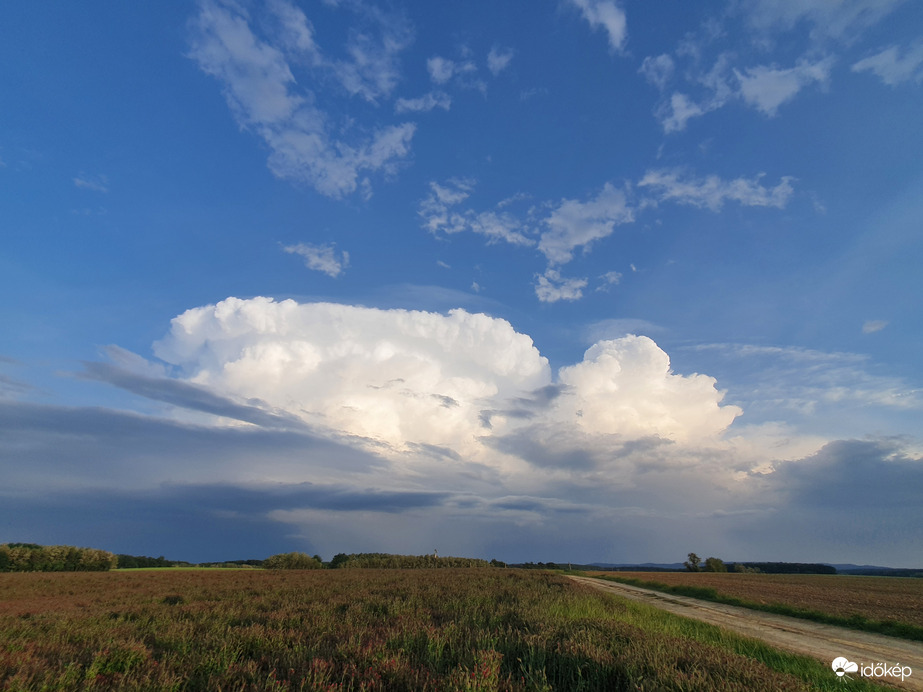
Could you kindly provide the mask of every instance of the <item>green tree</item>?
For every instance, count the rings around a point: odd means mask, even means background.
[[[298,552],[287,553],[274,555],[266,559],[263,564],[264,567],[270,569],[318,569],[322,568],[322,564],[314,558],[304,553]]]
[[[725,564],[721,559],[713,557],[708,557],[705,561],[705,567],[704,571],[711,572],[727,572],[727,568]]]
[[[349,560],[349,555],[342,553],[338,553],[330,560],[329,567],[332,569],[336,569],[341,567],[345,563]]]
[[[687,555],[688,561],[683,564],[687,570],[691,572],[700,572],[701,559],[694,553],[692,552]]]

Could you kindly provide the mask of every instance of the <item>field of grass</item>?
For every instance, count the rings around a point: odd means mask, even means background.
[[[837,690],[837,679],[826,665],[773,650],[761,644],[645,606],[617,599],[549,573],[498,569],[454,570],[321,570],[307,571],[217,570],[31,574],[0,574],[0,689],[9,690],[532,690]],[[882,689],[855,679],[850,690]]]
[[[585,574],[690,596],[737,605],[911,639],[923,640],[923,580],[911,578],[819,575],[746,574],[699,572],[589,572]]]

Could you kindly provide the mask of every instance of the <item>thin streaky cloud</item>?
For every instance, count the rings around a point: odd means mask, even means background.
[[[447,111],[451,108],[452,98],[444,92],[438,91],[433,91],[416,98],[400,98],[395,101],[394,111],[399,114],[410,112],[428,112],[438,108]]]
[[[895,45],[890,46],[853,64],[851,69],[855,72],[870,72],[878,77],[885,84],[893,87],[908,81],[919,83],[923,82],[923,41],[919,41],[906,48]]]
[[[73,178],[73,182],[76,187],[96,192],[105,193],[109,192],[107,175],[88,176],[82,173],[80,175]]]
[[[543,274],[535,276],[536,282],[534,287],[537,298],[544,303],[554,303],[560,301],[576,301],[583,297],[583,290],[589,282],[586,278],[562,277],[558,270],[549,267]]]
[[[234,6],[203,0],[192,24],[190,55],[204,72],[221,82],[230,109],[240,126],[257,133],[270,148],[269,168],[277,177],[308,185],[327,197],[341,198],[361,188],[369,195],[369,180],[360,176],[365,172],[393,172],[398,162],[407,156],[416,127],[413,123],[379,126],[363,136],[347,138],[331,128],[328,115],[318,104],[314,93],[299,86],[286,54],[298,47],[315,59],[317,50],[313,43],[308,45],[306,20],[294,39],[290,33],[258,37],[246,14]],[[353,37],[363,45],[352,51],[356,65],[337,63],[334,70],[346,91],[372,101],[389,93],[396,80],[389,69],[369,68],[365,60],[376,53],[375,44]],[[300,17],[302,12],[279,0],[274,5]],[[405,44],[386,41],[389,51],[397,51]],[[387,66],[393,62],[393,55],[388,52]]]
[[[621,52],[627,39],[627,22],[625,13],[614,0],[570,0],[571,3],[579,9],[583,17],[593,30],[603,29],[607,35],[609,45],[612,52]]]
[[[349,265],[349,253],[342,250],[337,257],[334,243],[323,245],[317,245],[304,242],[281,247],[284,252],[301,256],[307,268],[324,273],[333,278],[339,277]]]
[[[727,201],[734,201],[744,206],[785,208],[794,190],[791,183],[795,179],[790,176],[783,176],[777,185],[768,188],[761,184],[762,174],[751,179],[741,178],[726,181],[715,175],[698,178],[677,170],[654,169],[647,172],[636,185],[651,192],[657,202],[671,202],[719,211]]]
[[[780,106],[791,99],[804,88],[813,83],[824,84],[828,81],[834,60],[831,56],[812,62],[800,61],[793,68],[780,68],[773,66],[758,66],[735,71],[739,84],[739,93],[744,102],[756,108],[767,116],[775,116]]]
[[[487,65],[489,70],[493,76],[497,76],[509,66],[514,56],[514,51],[510,48],[501,48],[493,46],[487,56]]]

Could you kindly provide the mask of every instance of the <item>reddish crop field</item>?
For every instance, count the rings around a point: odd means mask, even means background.
[[[715,589],[719,595],[728,596],[764,605],[781,604],[846,617],[857,615],[873,620],[882,621],[891,620],[923,627],[923,580],[911,578],[851,576],[845,575],[806,575],[670,572],[591,572],[590,575],[635,579],[650,582],[657,582],[671,586],[689,586]]]
[[[646,606],[611,597],[548,572],[492,569],[386,570],[353,569],[297,571],[229,570],[0,574],[0,690],[22,692],[43,690],[318,691],[484,690],[514,692],[642,690],[711,690],[731,692],[834,689],[837,679],[823,664],[792,659],[754,643]],[[858,680],[854,692],[878,688]]]

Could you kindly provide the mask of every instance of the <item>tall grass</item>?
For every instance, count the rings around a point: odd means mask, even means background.
[[[3,575],[0,579],[0,690],[503,690],[512,692],[558,690],[775,690],[838,689],[833,672],[816,662],[779,653],[751,641],[638,604],[629,603],[547,573],[494,569],[434,570],[322,570],[299,572],[223,571],[116,572],[95,574]],[[857,679],[850,690],[878,689]]]

